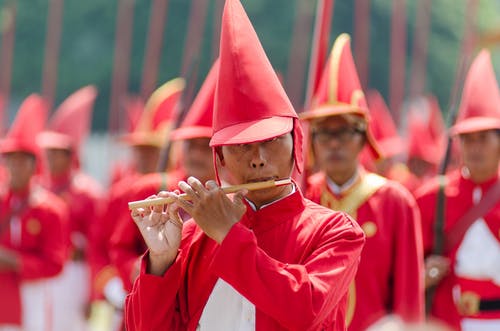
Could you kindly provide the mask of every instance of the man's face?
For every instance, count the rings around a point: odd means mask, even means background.
[[[408,160],[408,166],[411,172],[417,176],[419,178],[423,178],[426,176],[431,176],[435,175],[437,171],[436,166],[417,157],[413,157]]]
[[[342,116],[331,116],[326,118],[312,123],[311,127],[313,152],[316,160],[320,168],[328,174],[330,178],[335,178],[337,174],[342,174],[353,171],[357,167],[358,161],[358,155],[362,149],[365,142],[364,133],[358,130]]]
[[[277,180],[287,178],[290,176],[294,164],[292,155],[293,149],[293,140],[291,132],[286,134],[266,141],[247,144],[222,146],[222,151],[223,159],[221,163],[227,170],[232,179],[235,184],[239,184],[272,180]],[[274,201],[284,196],[289,192],[289,188],[285,187],[277,187],[275,188],[260,190],[249,192],[247,196],[250,200],[259,205]]]
[[[10,176],[10,187],[14,190],[18,190],[26,188],[29,184],[30,180],[34,173],[36,164],[35,157],[31,154],[23,152],[13,152],[4,154],[3,155],[3,159]]]
[[[71,167],[72,161],[72,155],[71,151],[64,149],[47,149],[46,151],[47,161],[50,173],[53,175],[59,175],[68,172]]]
[[[209,146],[210,138],[196,138],[183,141],[183,164],[187,175],[196,177],[203,183],[211,179],[215,179],[212,151],[211,147]]]
[[[142,145],[138,146],[133,146],[133,159],[137,167],[137,171],[141,174],[146,174],[151,173],[156,171],[158,165],[160,153],[160,148],[153,146]]]
[[[497,171],[500,160],[500,130],[487,130],[477,132],[464,134],[460,135],[460,139],[462,152],[462,156],[464,164],[472,174],[479,173],[488,173]]]

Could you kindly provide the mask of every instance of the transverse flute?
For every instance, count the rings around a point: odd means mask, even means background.
[[[223,193],[228,194],[238,192],[239,190],[246,189],[251,191],[269,188],[291,184],[292,182],[290,178],[279,180],[270,180],[261,182],[249,183],[237,185],[232,186],[222,187]],[[163,198],[155,198],[129,202],[128,205],[129,209],[131,210],[139,208],[145,208],[153,206],[173,203],[176,199],[169,197]],[[178,196],[181,199],[185,200],[189,200],[189,196],[185,193]]]

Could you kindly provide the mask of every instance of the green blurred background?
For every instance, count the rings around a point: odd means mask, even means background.
[[[60,53],[57,71],[56,106],[72,92],[86,84],[96,84],[99,94],[94,112],[93,131],[107,131],[116,32],[117,0],[65,0],[64,7]],[[19,0],[17,4],[14,51],[9,112],[9,123],[13,119],[17,106],[29,93],[41,91],[45,37],[47,26],[48,0]],[[427,67],[426,91],[436,95],[444,112],[448,106],[450,93],[456,73],[466,9],[466,0],[433,0],[432,5]],[[242,0],[269,57],[276,70],[284,76],[286,82],[295,78],[287,76],[294,23],[299,1],[313,16],[317,0]],[[387,100],[389,88],[390,45],[391,13],[393,0],[371,0],[370,16],[369,88],[377,88]],[[169,0],[157,86],[180,74],[191,1],[185,0]],[[136,0],[134,8],[133,35],[130,73],[128,91],[132,93],[139,93],[152,0]],[[496,35],[498,40],[488,43],[498,77],[500,72],[500,0],[480,0],[474,31],[481,45],[487,36]],[[201,82],[213,59],[213,47],[214,19],[217,15],[215,1],[210,1],[204,33],[197,84]],[[354,0],[335,0],[331,42],[342,32],[353,33]],[[407,26],[406,93],[409,85],[413,37],[415,26],[417,0],[406,0]],[[303,51],[309,55],[310,38],[304,41]],[[4,7],[10,0],[0,0],[0,8]]]

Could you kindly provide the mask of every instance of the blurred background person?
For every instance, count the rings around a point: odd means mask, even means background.
[[[368,110],[351,52],[349,35],[343,33],[334,43],[318,89],[315,93],[313,108],[301,114],[302,118],[310,123],[311,154],[320,170],[308,178],[305,196],[315,202],[332,209],[348,213],[359,223],[367,238],[355,280],[350,287],[346,317],[348,329],[354,331],[362,331],[379,319],[389,314],[394,314],[400,317],[406,322],[421,322],[424,317],[423,253],[422,246],[420,216],[414,198],[402,185],[365,170],[360,164],[359,156],[364,147],[368,148],[377,160],[380,155],[378,144],[374,139],[368,124]]]
[[[449,173],[441,180],[437,179],[424,186],[416,192],[417,201],[421,211],[423,223],[423,233],[426,262],[426,276],[427,298],[431,315],[449,324],[454,330],[471,331],[491,331],[500,329],[500,184],[499,175],[500,153],[500,93],[493,69],[490,54],[487,50],[482,50],[471,65],[464,86],[457,121],[449,133],[460,141],[460,151],[464,166]]]
[[[54,314],[52,330],[57,331],[73,330],[78,331],[84,331],[88,329],[87,322],[90,304],[90,275],[88,259],[89,247],[91,245],[90,230],[101,215],[102,209],[103,188],[100,184],[81,170],[81,148],[90,131],[92,113],[97,91],[94,86],[86,86],[73,93],[56,109],[45,131],[38,136],[38,143],[44,151],[47,163],[47,170],[41,177],[41,184],[47,189],[58,196],[67,204],[69,211],[69,240],[67,244],[68,258],[63,269],[63,273],[54,280],[54,300],[52,308]]]
[[[36,136],[44,127],[47,114],[47,105],[38,95],[31,95],[23,101],[16,118],[6,136],[0,142],[0,153],[8,173],[8,183],[1,188],[0,196],[0,330],[43,331],[51,329],[51,307],[54,302],[53,293],[51,289],[54,277],[61,272],[67,258],[68,226],[68,210],[63,201],[37,184],[34,177],[41,166],[41,152],[36,142]]]

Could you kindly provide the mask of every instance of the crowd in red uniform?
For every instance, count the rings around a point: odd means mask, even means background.
[[[349,36],[343,33],[335,41],[310,108],[297,115],[268,60],[239,0],[227,0],[223,14],[220,52],[180,127],[173,128],[184,85],[183,79],[173,79],[156,90],[145,104],[133,99],[127,106],[132,118],[141,115],[121,141],[130,148],[131,162],[112,173],[108,191],[81,170],[80,151],[90,130],[91,117],[97,90],[89,85],[69,96],[47,120],[49,110],[40,95],[26,97],[0,146],[0,331],[21,330],[404,330],[436,323],[441,330],[485,331],[500,330],[500,91],[488,50],[482,50],[473,61],[466,77],[456,123],[447,130],[435,98],[423,97],[410,103],[405,129],[398,131],[380,94],[371,90],[365,99],[352,55]],[[293,173],[298,177],[286,187],[250,192],[243,189],[230,198],[222,194],[219,187],[288,177]],[[174,198],[172,205],[129,211],[127,203],[157,195]],[[449,136],[453,139],[452,158],[445,176],[437,176]],[[170,141],[169,164],[158,172],[162,149]],[[184,191],[193,202],[182,201],[176,196]]]

